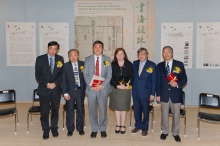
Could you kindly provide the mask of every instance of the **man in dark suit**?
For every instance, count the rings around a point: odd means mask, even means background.
[[[187,77],[186,75],[184,66],[182,62],[173,59],[173,49],[169,46],[165,46],[162,51],[162,56],[163,54],[164,61],[160,63],[157,65],[158,71],[158,81],[157,90],[156,95],[157,93],[157,101],[160,102],[161,100],[161,106],[162,116],[161,123],[162,135],[161,133],[160,139],[165,140],[168,135],[169,131],[169,110],[170,108],[173,116],[172,125],[172,134],[174,137],[175,141],[180,142],[181,142],[179,135],[180,122],[179,118],[180,114],[180,109],[182,98],[182,89],[185,85],[187,82]],[[178,80],[178,81],[174,80],[168,81],[167,77],[171,72],[175,75]]]
[[[37,57],[35,67],[35,75],[36,79],[39,83],[37,92],[38,92],[39,97],[40,101],[41,115],[40,119],[41,121],[42,128],[44,132],[43,137],[43,139],[48,139],[49,137],[49,132],[51,129],[53,137],[58,137],[59,134],[57,130],[58,128],[58,114],[60,102],[61,94],[61,80],[62,66],[64,62],[63,57],[60,56],[55,53],[57,53],[59,49],[59,45],[57,42],[53,41],[48,43],[48,53]],[[51,111],[51,128],[49,125],[49,120],[48,120],[50,109]]]
[[[135,127],[132,131],[132,134],[135,134],[141,130],[142,130],[142,135],[143,137],[147,136],[148,132],[149,114],[149,103],[154,100],[156,85],[156,64],[149,60],[148,59],[148,53],[147,49],[143,48],[140,48],[137,53],[138,54],[138,58],[139,60],[134,61],[133,64],[134,76],[134,80],[132,86],[132,92],[134,107]],[[143,114],[143,119],[142,116],[142,112]]]
[[[73,132],[75,128],[74,121],[74,104],[76,101],[76,113],[77,111],[76,118],[76,128],[79,133],[79,135],[84,135],[84,129],[83,131],[84,125],[84,103],[85,91],[86,87],[83,75],[84,66],[84,62],[80,61],[78,61],[79,57],[79,51],[75,49],[71,49],[68,53],[69,59],[70,61],[64,64],[64,66],[62,76],[62,92],[66,101],[66,124],[68,131],[67,136],[72,136]]]

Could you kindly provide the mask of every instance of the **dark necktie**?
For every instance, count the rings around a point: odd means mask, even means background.
[[[53,73],[53,61],[51,57],[50,59],[50,68],[52,75]]]
[[[99,57],[97,57],[96,64],[95,70],[96,68],[95,75],[98,76],[99,76]]]
[[[166,67],[166,71],[167,77],[170,73],[170,71],[169,62],[168,61]]]
[[[75,85],[76,87],[74,88],[78,88],[79,86],[79,81],[78,74],[78,70],[76,64],[73,65],[75,65],[74,68],[74,73],[75,81]]]

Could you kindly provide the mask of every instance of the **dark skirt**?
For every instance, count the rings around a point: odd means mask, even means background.
[[[115,89],[112,85],[112,91],[110,95],[109,107],[114,110],[119,111],[126,111],[130,109],[131,103],[131,90],[127,90]]]

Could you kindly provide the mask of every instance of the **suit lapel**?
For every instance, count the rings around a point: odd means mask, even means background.
[[[49,55],[45,54],[45,61],[47,65],[46,66],[48,67],[46,67],[48,70],[49,74],[50,72],[51,77],[52,75],[49,64],[48,56]]]
[[[56,56],[55,54],[55,59],[54,66],[53,75],[56,74],[56,73],[58,70],[57,64],[58,60],[57,54]]]
[[[139,77],[139,69],[140,61],[139,59],[136,67],[136,70]]]
[[[80,84],[81,84],[82,75],[82,71],[80,70],[80,66],[82,66],[81,62],[78,61],[78,73],[79,71]]]
[[[175,60],[173,59],[172,65],[171,72],[173,72],[175,64]]]
[[[105,70],[104,62],[105,58],[103,54],[102,56],[101,59],[102,57],[101,62],[101,77],[104,77],[104,68]]]
[[[143,68],[142,67],[142,71],[140,75],[140,77],[143,73],[144,71],[145,73],[149,63],[147,59],[146,62]],[[139,71],[139,67],[138,65],[138,69]],[[139,63],[140,65],[140,60]]]
[[[167,76],[166,68],[166,64],[164,60],[163,63],[162,63],[164,75]]]
[[[171,72],[175,73],[173,74],[179,75],[177,73],[173,72],[175,65],[176,67],[176,62],[173,58],[172,68]]]
[[[72,62],[70,60],[68,64],[69,67],[68,67],[70,70],[71,75],[74,82],[75,82],[75,79],[73,69]]]
[[[93,70],[92,71],[93,75],[95,75],[95,55],[93,54],[90,59],[90,66]]]
[[[149,61],[147,59],[146,62],[142,70],[142,74],[144,71],[145,73],[149,65]]]

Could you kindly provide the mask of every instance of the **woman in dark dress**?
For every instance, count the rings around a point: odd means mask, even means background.
[[[125,123],[126,116],[127,110],[131,109],[130,108],[131,102],[131,85],[133,81],[133,68],[132,63],[128,60],[127,55],[124,49],[122,48],[117,48],[114,55],[114,58],[111,64],[112,66],[112,78],[110,82],[112,86],[112,91],[110,95],[110,103],[109,107],[114,110],[115,110],[116,120],[117,124],[116,125],[115,133],[119,133],[124,134],[126,130]]]

